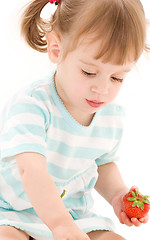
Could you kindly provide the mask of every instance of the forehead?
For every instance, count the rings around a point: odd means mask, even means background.
[[[127,61],[123,64],[115,64],[113,61],[103,62],[103,58],[100,58],[96,59],[95,57],[99,48],[100,45],[98,41],[96,43],[96,41],[92,43],[85,43],[78,45],[78,46],[74,52],[76,60],[85,65],[95,68],[109,69],[110,71],[121,72],[129,72],[135,63],[133,60],[129,61]]]
[[[111,62],[111,63],[119,65],[119,64],[122,65],[128,62],[134,62],[136,61],[135,54],[135,45],[134,47],[130,45],[126,46],[125,48],[121,47],[118,46],[118,45],[108,41],[108,39],[104,39],[103,37],[99,38],[98,37],[96,34],[97,33],[89,33],[84,36],[80,36],[76,44],[76,47],[72,49],[73,51],[76,50],[77,55],[85,55],[85,57],[89,56],[94,59],[96,60],[101,59],[103,63]]]

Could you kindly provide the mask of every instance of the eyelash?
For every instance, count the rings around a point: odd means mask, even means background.
[[[93,73],[90,73],[83,70],[81,70],[82,74],[83,74],[89,77],[91,76],[95,76],[97,74]]]
[[[123,82],[123,79],[115,78],[117,77],[113,77],[111,78],[115,81],[121,82],[119,83]]]
[[[90,73],[83,70],[82,71],[81,70],[82,74],[86,75],[88,77],[96,76],[96,74],[94,73]],[[119,82],[123,82],[123,79],[115,78],[117,77],[112,77],[113,80]]]

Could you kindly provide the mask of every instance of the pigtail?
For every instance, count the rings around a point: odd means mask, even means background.
[[[134,61],[137,61],[143,51],[144,50],[148,52],[150,51],[150,47],[146,42],[146,21],[143,7],[140,0],[122,0],[118,1],[110,0],[94,0],[90,1],[84,0],[63,0],[59,1],[53,0],[31,0],[31,2],[26,8],[22,17],[21,26],[21,32],[27,42],[32,48],[41,52],[47,52],[47,43],[45,38],[45,34],[52,30],[58,33],[66,41],[63,41],[63,57],[65,58],[68,52],[73,50],[77,46],[79,39],[86,40],[89,34],[92,34],[91,42],[99,40],[100,45],[98,48],[95,58],[103,58],[103,62],[112,61],[116,64],[122,64],[126,61],[128,61],[132,52]],[[46,4],[50,4],[49,1],[52,3],[56,2],[59,3],[54,13],[48,21],[41,18],[41,12]]]
[[[47,28],[50,27],[50,22],[47,21],[42,19],[40,16],[41,12],[44,7],[49,1],[50,0],[32,0],[29,5],[28,4],[22,16],[21,25],[21,34],[24,38],[28,44],[30,46],[34,49],[41,52],[47,52],[47,43],[45,39],[44,39],[46,31]]]

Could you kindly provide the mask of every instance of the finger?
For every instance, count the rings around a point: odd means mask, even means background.
[[[125,224],[124,223],[122,215],[123,211],[122,209],[121,211],[118,215],[119,220],[121,224]]]
[[[125,213],[126,212],[122,212],[121,215],[123,223],[130,227],[131,226],[133,226],[133,224],[130,219],[129,219]]]
[[[149,215],[146,215],[146,216],[138,220],[142,223],[147,223],[149,220]]]
[[[121,224],[124,224],[124,221],[122,219],[122,214],[120,214],[119,220]]]
[[[131,222],[137,227],[139,227],[141,224],[141,222],[136,218],[131,218]]]

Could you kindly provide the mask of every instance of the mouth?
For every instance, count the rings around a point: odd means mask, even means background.
[[[87,100],[86,98],[86,103],[87,101],[88,105],[94,108],[98,108],[102,106],[104,103],[105,102],[101,102],[96,100]]]

